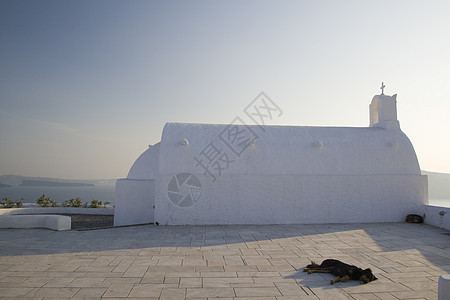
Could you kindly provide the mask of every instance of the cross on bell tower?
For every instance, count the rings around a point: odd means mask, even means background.
[[[397,117],[396,99],[397,95],[389,96],[384,94],[384,90],[385,86],[383,81],[381,87],[381,95],[375,95],[369,107],[370,115],[370,127],[379,127],[387,129],[400,129],[400,126]]]

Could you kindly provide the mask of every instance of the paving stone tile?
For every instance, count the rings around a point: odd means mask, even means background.
[[[146,272],[147,272],[148,268],[147,266],[142,266],[136,267],[130,266],[127,270],[122,276],[123,277],[143,277]]]
[[[271,296],[267,297],[263,297],[259,296],[257,297],[236,297],[233,299],[238,300],[276,300],[278,299],[274,296],[270,297]]]
[[[135,277],[131,277],[121,278],[123,277],[117,278],[112,277],[108,278],[104,278],[104,280],[102,283],[103,285],[108,286],[114,283],[131,284],[136,284],[141,283],[142,278]]]
[[[245,264],[241,256],[237,255],[232,255],[234,256],[224,256],[225,264],[228,266],[241,266],[245,265]]]
[[[245,265],[233,266],[225,265],[224,268],[225,272],[238,272],[236,271],[243,272],[257,272],[259,271],[257,267],[258,266],[243,266]]]
[[[207,288],[208,287],[231,287],[231,284],[235,283],[240,284],[249,284],[253,284],[254,282],[252,278],[250,277],[228,277],[223,278],[203,278],[203,287]]]
[[[180,278],[178,277],[165,277],[164,280],[164,284],[174,284],[178,285],[180,281]]]
[[[203,259],[195,259],[187,258],[182,260],[182,265],[185,266],[207,266],[207,261]]]
[[[147,272],[161,273],[162,272],[166,273],[171,272],[184,273],[191,272],[195,272],[195,267],[193,266],[149,266]]]
[[[113,272],[88,272],[82,277],[87,278],[119,278],[123,276],[123,273]]]
[[[182,288],[201,288],[203,283],[202,282],[202,278],[198,277],[181,277],[180,280],[179,287]]]
[[[9,283],[7,284],[16,283],[21,283],[28,279],[30,277],[26,276],[7,276],[1,279],[0,278],[0,283]]]
[[[57,298],[72,297],[81,289],[79,288],[50,288],[43,287],[45,288],[36,288],[29,292],[26,296],[27,297],[40,297]]]
[[[327,289],[319,288],[312,288],[311,290],[317,298],[326,300],[328,299],[339,300],[344,299],[348,300],[352,299],[353,300],[353,297],[344,291],[336,287]]]
[[[214,298],[235,297],[235,294],[233,288],[229,288],[223,287],[224,288],[217,287],[219,288],[214,288],[210,287],[212,288],[187,288],[187,292],[186,297],[190,299],[191,298],[207,298],[211,297]]]
[[[258,270],[258,271],[263,272],[274,272],[279,271],[274,266],[270,265],[256,265],[256,266]],[[290,269],[292,269],[291,267]]]
[[[218,266],[195,266],[194,268],[195,272],[224,272],[224,266],[220,265]]]
[[[184,300],[186,297],[186,289],[180,288],[167,288],[163,289],[160,297],[159,300]]]
[[[201,277],[217,277],[221,278],[228,277],[237,277],[237,273],[235,272],[201,272]]]
[[[315,295],[311,294],[313,295],[309,295],[293,296],[275,296],[276,300],[312,300],[312,299],[316,300],[318,299]],[[324,300],[326,300],[325,298]]]
[[[430,276],[431,275],[425,272],[404,272],[402,273],[391,273],[383,274],[383,275],[391,280],[396,282],[401,281],[405,281],[408,279],[406,278],[416,279],[416,281],[420,281],[421,278],[425,278],[424,279],[428,276]]]
[[[46,270],[52,271],[56,271],[71,272],[75,271],[79,266],[75,265],[53,265],[48,269]]]
[[[82,288],[70,299],[78,299],[97,298],[101,298],[106,291],[108,289],[105,287],[84,287],[86,288]]]
[[[376,295],[379,299],[388,300],[398,300],[398,298],[389,293],[374,293],[374,295]]]
[[[164,282],[165,274],[166,273],[157,273],[147,272],[142,278],[140,283],[145,284],[160,284]]]
[[[181,258],[160,258],[162,259],[158,259],[157,266],[181,266],[183,261],[183,259]]]
[[[52,278],[49,282],[44,285],[44,287],[66,287],[76,278],[68,278],[63,277],[59,278]]]
[[[105,278],[103,277],[100,277],[96,278],[77,278],[72,280],[70,284],[67,285],[67,287],[81,287],[79,288],[86,287],[108,287],[109,285],[104,283]]]
[[[92,264],[95,260],[95,258],[88,258],[84,259],[78,258],[74,258],[65,263],[66,266],[74,266],[78,267],[83,266],[88,266]]]
[[[201,273],[199,272],[191,272],[188,271],[184,272],[167,272],[165,273],[165,277],[175,277],[179,278],[184,277],[200,277],[201,275]]]
[[[291,296],[302,295],[306,295],[306,294],[302,288],[295,282],[277,282],[275,283],[274,283],[283,296]]]
[[[431,300],[438,299],[438,295],[436,292],[432,291],[404,291],[400,292],[390,292],[391,294],[399,299],[427,299]]]
[[[254,277],[253,279],[255,283],[274,283],[278,282],[283,283],[297,283],[295,279],[294,278],[276,277]]]
[[[159,285],[156,286],[152,284],[135,284],[131,291],[129,295],[131,297],[160,297],[163,287]]]
[[[112,283],[108,288],[104,294],[103,297],[127,297],[130,293],[130,292],[133,288],[134,284],[122,283]]]
[[[5,287],[11,286],[18,287],[41,287],[48,283],[51,279],[52,278],[38,277],[35,276],[31,277],[23,277],[26,279],[20,282],[10,282],[5,284],[5,282],[2,282],[0,286]]]
[[[20,288],[16,287],[0,287],[0,293],[1,297],[23,297],[33,290],[33,288],[29,288],[23,287]]]
[[[47,271],[45,272],[41,272],[40,275],[49,278],[74,278],[85,277],[87,273],[88,272],[61,272]]]
[[[237,297],[250,297],[269,296],[281,296],[281,294],[279,290],[275,287],[260,287],[248,288],[245,287],[241,288],[235,288],[235,292]]]
[[[159,260],[147,259],[141,259],[141,257],[138,258],[140,259],[136,259],[132,260],[132,264],[129,266],[133,267],[137,267],[152,266],[156,266],[158,261]]]
[[[95,272],[104,273],[108,273],[112,272],[115,267],[113,266],[93,266],[95,267],[87,266],[82,266],[76,269],[77,272]]]
[[[126,272],[132,263],[133,262],[128,261],[127,262],[121,263],[120,263],[111,271],[114,273],[120,273],[122,274]]]
[[[218,266],[222,267],[226,265],[225,260],[222,258],[208,258],[207,260],[206,258],[207,266],[211,267],[214,266]]]
[[[240,277],[280,277],[280,273],[276,272],[237,272],[239,278]]]
[[[351,297],[355,299],[356,300],[379,300],[380,298],[376,295],[372,293],[365,293],[363,294],[351,294]],[[392,295],[391,296],[392,298]],[[395,297],[394,298],[395,300]]]
[[[109,265],[115,260],[116,256],[99,256],[89,265],[93,267],[98,266],[107,266]],[[95,253],[96,255],[97,255],[97,253]],[[98,254],[98,255],[102,255],[100,254]]]
[[[342,286],[346,292],[351,293],[367,293],[392,292],[407,291],[411,291],[411,289],[400,283],[378,283],[372,282],[374,283],[364,284],[355,283],[351,282],[353,283],[348,283],[348,285],[353,284],[353,286],[347,286],[343,284],[339,284],[338,286]]]

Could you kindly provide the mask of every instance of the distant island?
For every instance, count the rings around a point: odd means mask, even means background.
[[[11,187],[11,185],[0,183],[0,188]]]
[[[26,180],[24,179],[21,184],[18,185],[21,186],[51,186],[66,187],[91,186],[95,186],[94,184],[86,183],[65,182],[63,182],[45,181],[39,180]]]
[[[35,177],[16,175],[0,175],[0,183],[5,184],[12,187],[17,186],[62,186],[71,187],[82,186],[115,185],[116,179],[67,179],[47,177]]]

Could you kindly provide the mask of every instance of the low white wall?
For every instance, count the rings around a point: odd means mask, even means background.
[[[66,207],[23,207],[25,208],[20,208],[0,209],[0,215],[14,215],[49,214],[72,214],[93,215],[114,215],[114,208],[88,208]]]
[[[71,230],[71,219],[69,216],[51,215],[0,215],[0,228],[45,228],[55,230]]]
[[[223,175],[215,182],[211,182],[207,176],[195,175],[200,181],[202,186],[200,198],[193,206],[180,207],[173,204],[168,197],[168,184],[175,174],[163,174],[156,180],[156,200],[155,221],[165,225],[204,224],[309,224],[332,223],[383,222],[403,222],[408,214],[420,214],[427,203],[427,177],[420,175],[334,175],[330,176],[310,175]]]
[[[424,217],[424,222],[427,224],[445,229],[450,230],[450,208],[436,206],[426,205],[424,209],[425,219]]]
[[[155,193],[155,180],[143,180],[123,179],[119,179],[116,183],[115,203],[114,226],[119,226],[140,224],[144,224],[154,222],[154,207],[155,203],[154,199]]]

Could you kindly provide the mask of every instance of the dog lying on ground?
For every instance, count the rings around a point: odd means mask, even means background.
[[[338,277],[331,280],[331,284],[339,282],[345,282],[349,280],[359,280],[361,284],[365,284],[378,279],[371,273],[373,272],[369,269],[364,270],[355,266],[344,263],[338,260],[330,259],[326,259],[319,265],[313,262],[305,267],[303,271],[309,274],[316,273],[330,273]]]

